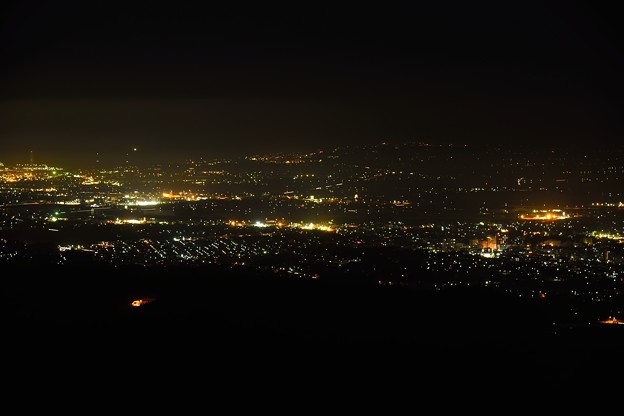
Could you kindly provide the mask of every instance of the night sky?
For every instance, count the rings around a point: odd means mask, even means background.
[[[32,149],[37,163],[74,167],[121,164],[129,151],[134,163],[234,156],[275,151],[310,150],[365,143],[419,141],[438,143],[544,143],[567,146],[575,142],[609,146],[622,138],[624,51],[618,14],[614,7],[592,2],[363,2],[346,7],[330,2],[296,2],[279,5],[201,2],[201,7],[185,2],[20,2],[0,5],[0,57],[0,163],[27,163]]]

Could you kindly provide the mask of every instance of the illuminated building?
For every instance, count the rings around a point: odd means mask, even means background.
[[[560,210],[534,210],[529,214],[520,214],[518,218],[522,220],[543,221],[552,221],[556,220],[567,219],[571,217],[565,212]]]

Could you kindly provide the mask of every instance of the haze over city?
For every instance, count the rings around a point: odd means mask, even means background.
[[[564,147],[576,143],[609,144],[621,139],[622,37],[612,6],[587,2],[524,2],[520,5],[504,5],[494,2],[440,4],[404,2],[354,7],[332,4],[305,6],[198,4],[163,5],[122,2],[70,3],[16,2],[5,7],[0,28],[4,41],[0,47],[5,64],[0,71],[0,162],[25,164],[29,150],[48,158],[47,163],[82,168],[98,159],[115,164],[130,150],[138,147],[140,159],[146,162],[180,161],[199,154],[207,158],[279,151],[308,151],[357,143],[420,141],[439,143],[555,143]]]

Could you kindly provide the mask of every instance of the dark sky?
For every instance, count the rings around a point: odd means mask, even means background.
[[[624,50],[618,12],[613,6],[576,1],[532,2],[367,2],[339,7],[335,2],[295,2],[273,6],[235,2],[117,2],[113,1],[39,2],[22,1],[0,5],[0,57],[0,160],[6,164],[28,162],[28,152],[33,149],[36,162],[72,167],[92,165],[98,157],[106,164],[123,163],[127,151],[135,161],[157,161],[293,150],[309,150],[353,144],[411,140],[448,143],[535,143],[608,145],[621,139]]]

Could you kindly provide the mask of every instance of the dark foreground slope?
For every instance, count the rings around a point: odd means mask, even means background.
[[[608,375],[618,369],[620,352],[624,346],[624,334],[619,325],[552,328],[553,306],[543,302],[523,300],[501,293],[475,289],[428,291],[344,281],[320,281],[268,276],[237,270],[171,268],[161,269],[100,267],[47,269],[22,267],[4,275],[2,282],[4,347],[10,364],[39,366],[78,364],[102,370],[114,368],[130,377],[164,369],[175,369],[201,373],[239,375],[270,373],[275,374],[364,376],[375,372],[431,380],[470,380],[475,376],[491,380],[515,380],[518,376],[538,381],[557,382],[588,376]],[[141,299],[146,303],[139,307],[132,307],[130,302]]]

